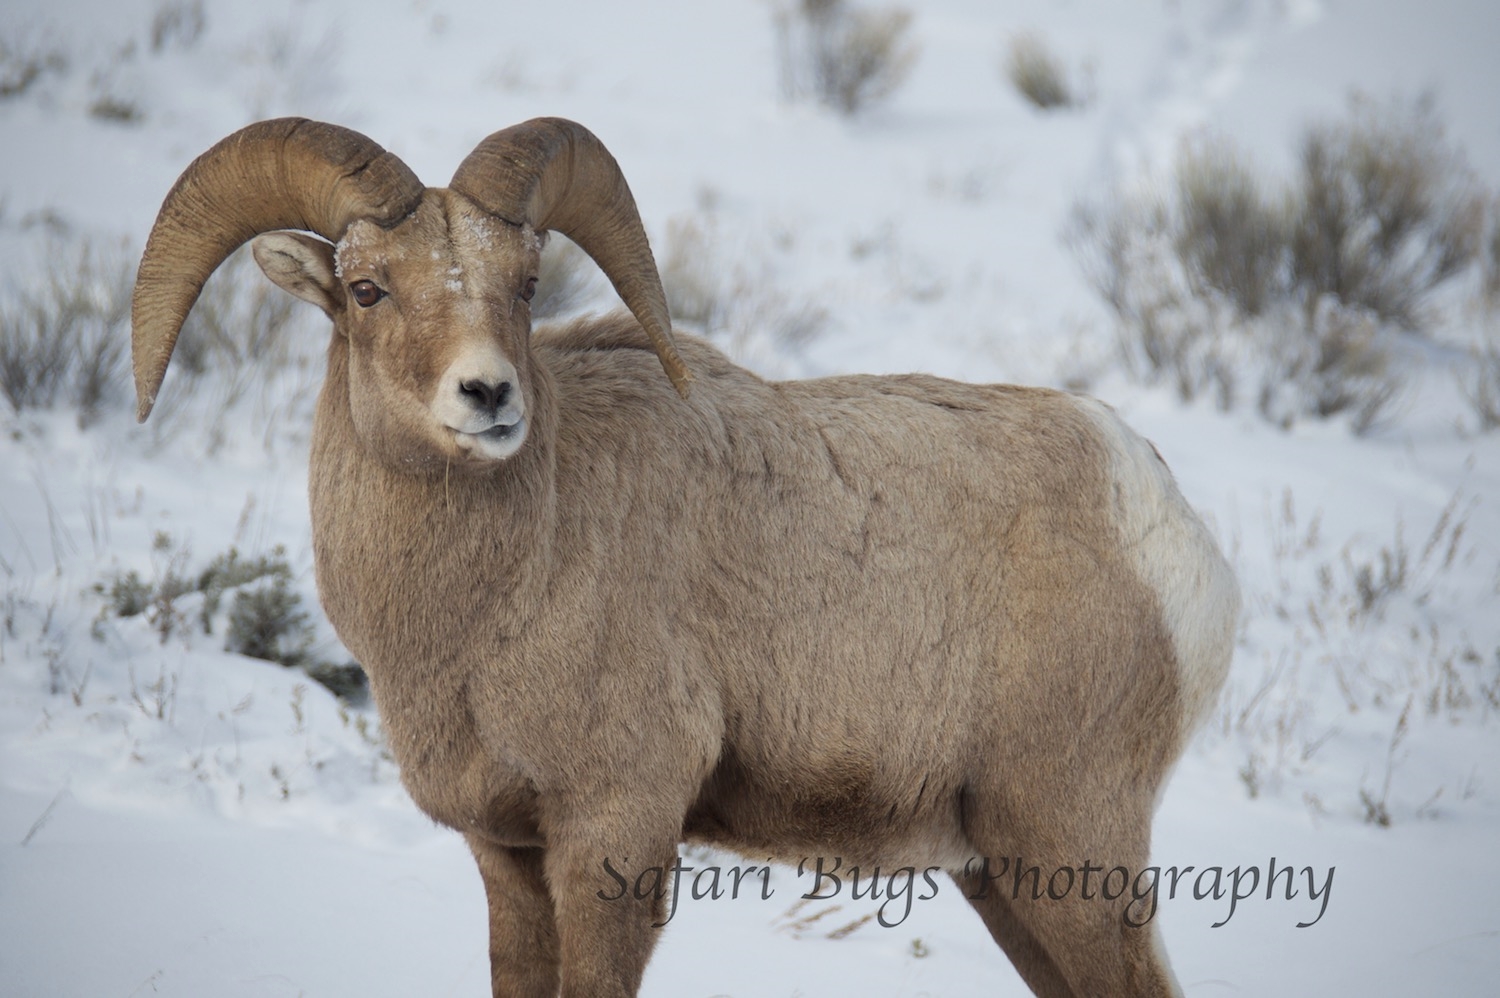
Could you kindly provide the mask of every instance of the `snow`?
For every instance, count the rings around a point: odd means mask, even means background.
[[[1189,872],[1156,916],[1187,994],[1488,994],[1500,969],[1500,774],[1495,705],[1478,692],[1500,667],[1500,435],[1476,433],[1446,366],[1494,324],[1452,302],[1441,342],[1409,356],[1415,387],[1391,421],[1360,437],[1342,419],[1275,429],[1246,405],[1227,413],[1129,380],[1117,369],[1110,318],[1063,241],[1075,203],[1164,173],[1184,138],[1224,134],[1270,172],[1289,170],[1299,129],[1342,113],[1351,91],[1379,98],[1433,93],[1452,140],[1492,191],[1500,187],[1500,126],[1494,113],[1500,19],[1481,1],[1197,0],[1130,5],[1084,0],[1038,6],[986,0],[932,0],[915,13],[919,61],[891,102],[855,119],[778,99],[770,6],[757,0],[623,4],[562,0],[526,10],[468,0],[270,0],[252,5],[206,4],[202,37],[150,46],[159,0],[18,0],[7,5],[0,37],[60,51],[66,64],[0,105],[0,294],[32,286],[70,240],[139,250],[165,192],[193,156],[252,119],[301,113],[368,133],[436,187],[489,132],[535,115],[566,115],[594,129],[623,165],[661,262],[684,223],[703,236],[695,261],[753,304],[725,344],[768,376],[919,370],[968,379],[1060,384],[1076,373],[1157,446],[1230,555],[1246,593],[1246,614],[1227,691],[1162,796],[1153,862]],[[12,995],[487,995],[484,893],[462,842],[415,811],[382,749],[374,713],[344,706],[302,674],[224,651],[224,621],[204,635],[193,595],[177,608],[188,622],[163,642],[147,620],[106,615],[93,586],[130,569],[153,579],[176,558],[192,571],[232,545],[251,556],[284,545],[306,606],[316,605],[306,504],[307,427],[324,320],[303,308],[304,353],[275,380],[234,396],[203,390],[139,428],[123,399],[85,430],[67,410],[0,415],[0,990]],[[901,924],[827,936],[874,905],[795,906],[812,879],[777,866],[771,895],[682,901],[647,971],[645,995],[951,995],[1027,993],[951,882],[917,894]],[[1091,67],[1092,103],[1046,115],[1021,102],[998,70],[1007,37],[1034,33],[1071,68]],[[1358,581],[1402,548],[1410,554],[1404,584],[1363,606]],[[755,324],[809,306],[827,317],[807,342],[780,339]],[[135,122],[90,116],[101,95],[134,104]],[[1291,866],[1297,895],[1266,894],[1267,871]],[[314,653],[338,661],[343,650],[320,619]],[[1196,899],[1189,886],[1217,866],[1224,890]],[[757,859],[695,853],[694,864],[730,867]],[[1368,822],[1363,794],[1388,808],[1389,828]],[[1225,895],[1238,868],[1243,901]]]

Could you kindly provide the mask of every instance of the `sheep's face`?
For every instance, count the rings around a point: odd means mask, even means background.
[[[531,321],[529,302],[535,286],[542,240],[531,228],[513,226],[482,211],[461,195],[445,190],[430,190],[416,211],[389,230],[367,220],[353,223],[336,247],[287,233],[271,233],[256,240],[256,259],[276,283],[327,310],[347,352],[349,406],[360,441],[381,459],[411,471],[456,466],[486,466],[509,458],[525,444],[534,403],[528,345]]]

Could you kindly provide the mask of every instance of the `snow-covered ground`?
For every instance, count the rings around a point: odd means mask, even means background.
[[[1289,169],[1300,128],[1342,110],[1352,89],[1383,98],[1432,91],[1449,132],[1491,191],[1500,188],[1500,17],[1481,0],[1173,0],[1169,2],[930,0],[914,12],[919,61],[892,101],[854,119],[779,97],[770,1],[558,2],[520,6],[469,0],[286,0],[204,4],[201,33],[187,20],[152,44],[162,0],[9,0],[0,16],[0,52],[56,53],[24,93],[0,101],[0,295],[21,292],[81,241],[136,254],[165,192],[192,156],[251,119],[294,113],[350,125],[377,139],[435,187],[489,131],[541,113],[573,117],[597,131],[623,165],[663,261],[677,249],[729,305],[722,341],[749,365],[774,376],[916,369],[973,380],[1061,384],[1079,375],[1155,442],[1231,554],[1246,591],[1246,618],[1225,700],[1179,767],[1156,820],[1155,861],[1183,875],[1157,916],[1188,994],[1490,994],[1500,970],[1500,717],[1500,434],[1480,435],[1445,366],[1457,350],[1410,351],[1413,387],[1394,417],[1362,437],[1341,420],[1273,428],[1248,405],[1228,413],[1129,381],[1118,368],[1112,321],[1061,238],[1075,204],[1167,169],[1183,136],[1225,134],[1269,171]],[[400,788],[371,711],[346,707],[298,672],[225,652],[222,611],[212,634],[184,625],[163,642],[145,617],[110,617],[93,587],[131,569],[152,580],[174,565],[195,571],[232,545],[251,557],[284,545],[300,593],[314,603],[305,491],[308,384],[315,383],[320,320],[308,316],[306,361],[227,406],[201,389],[163,432],[134,426],[124,390],[86,430],[70,411],[0,413],[0,986],[5,995],[486,995],[488,986],[483,891],[460,839],[421,817]],[[770,897],[682,903],[646,974],[647,995],[958,995],[1027,993],[951,883],[892,929],[870,923],[831,939],[869,907],[795,906],[811,879],[777,868]],[[1091,83],[1087,107],[1044,115],[1020,100],[999,69],[1007,37],[1032,31]],[[1449,345],[1467,343],[1495,324],[1455,299],[1442,326]],[[1374,581],[1405,552],[1406,574],[1380,598],[1360,600],[1359,580]],[[800,341],[766,332],[801,320],[817,328]],[[337,660],[337,643],[321,622],[315,654]],[[176,610],[195,621],[203,597],[184,596]],[[1238,870],[1242,901],[1225,896]],[[1217,894],[1202,871],[1224,871]]]

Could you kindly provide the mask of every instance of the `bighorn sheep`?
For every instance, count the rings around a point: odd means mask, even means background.
[[[487,889],[494,995],[633,995],[662,920],[663,898],[623,898],[611,873],[672,866],[680,841],[717,842],[751,856],[949,870],[1031,988],[1041,995],[1161,995],[1179,992],[1153,927],[1130,915],[1131,892],[1075,891],[1061,902],[991,883],[1003,858],[1039,868],[1146,869],[1152,812],[1166,775],[1215,697],[1228,667],[1240,598],[1230,569],[1155,451],[1098,402],[1053,390],[963,384],[917,375],[767,383],[694,338],[675,337],[643,226],[617,163],[592,133],[569,121],[541,118],[491,135],[461,164],[448,189],[426,189],[401,161],[364,136],[338,126],[287,118],[244,127],[197,158],[167,196],[139,266],[132,349],[141,420],[150,413],[182,324],[207,276],[246,239],[269,279],[326,312],[334,326],[312,439],[310,500],[319,592],[338,634],[365,667],[406,787],[423,811],[466,836]],[[545,230],[565,232],[599,263],[632,313],[533,332],[529,307]]]

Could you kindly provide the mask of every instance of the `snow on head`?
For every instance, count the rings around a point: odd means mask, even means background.
[[[342,280],[344,275],[345,265],[350,253],[358,252],[364,248],[367,234],[361,222],[356,222],[349,227],[335,245],[334,259],[335,263],[335,276]]]
[[[464,217],[464,222],[469,236],[474,245],[482,252],[487,252],[493,249],[494,245],[495,231],[493,222],[485,217],[476,215]]]

